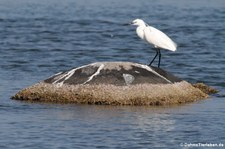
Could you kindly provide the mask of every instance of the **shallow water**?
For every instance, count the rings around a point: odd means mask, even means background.
[[[181,143],[225,143],[224,111],[225,103],[225,72],[225,43],[224,39],[225,33],[225,2],[221,0],[210,1],[206,0],[188,0],[164,0],[154,1],[142,0],[138,1],[132,0],[110,0],[106,1],[100,0],[79,0],[75,1],[71,0],[60,1],[60,0],[39,1],[31,0],[0,0],[0,110],[0,148],[97,148],[149,148],[153,147],[182,148]],[[134,27],[122,25],[131,21],[136,18],[142,18],[151,25],[165,32],[178,43],[178,52],[162,51],[162,58],[161,67],[190,82],[203,82],[219,90],[218,94],[212,95],[209,99],[190,104],[180,106],[160,107],[111,106],[70,105],[29,103],[11,100],[10,97],[20,90],[52,75],[60,71],[97,61],[131,61],[147,64],[155,54],[153,50],[136,36]]]

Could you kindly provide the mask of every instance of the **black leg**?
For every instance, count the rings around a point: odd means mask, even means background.
[[[159,56],[158,67],[159,68],[160,67],[161,55],[160,49],[158,49]]]
[[[156,54],[150,63],[149,65],[150,67],[152,63],[153,63],[159,52],[158,53],[158,49],[156,49]]]

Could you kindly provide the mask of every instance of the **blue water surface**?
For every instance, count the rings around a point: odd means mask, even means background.
[[[156,1],[152,0],[53,0],[0,0],[0,134],[0,148],[9,149],[45,149],[56,148],[60,149],[73,148],[157,148],[187,148],[188,143],[204,143],[225,144],[225,124],[224,120],[225,114],[225,36],[225,0],[219,0],[160,0]],[[11,100],[10,97],[20,90],[44,79],[58,72],[94,62],[101,61],[129,61],[147,64],[153,57],[155,53],[151,46],[142,41],[137,37],[133,26],[123,26],[136,18],[144,19],[150,25],[158,28],[169,35],[178,45],[177,52],[162,51],[161,67],[179,77],[192,83],[203,82],[219,90],[218,94],[210,96],[208,99],[185,105],[164,107],[132,106],[117,106],[71,105],[32,103]]]

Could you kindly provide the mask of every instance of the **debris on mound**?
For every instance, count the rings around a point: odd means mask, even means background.
[[[206,85],[207,84],[201,83],[197,83],[192,85],[194,86],[194,87],[199,89],[206,94],[213,94],[218,93],[218,90],[215,89],[211,87]]]
[[[208,97],[208,95],[199,89],[193,86],[189,83],[160,68],[136,63],[126,62],[98,62],[72,69],[68,71],[58,73],[40,82],[22,90],[11,98],[18,100],[33,101],[45,102],[62,103],[98,104],[115,105],[166,105],[193,102],[200,99],[204,99]]]

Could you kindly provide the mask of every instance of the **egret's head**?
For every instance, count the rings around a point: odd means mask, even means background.
[[[145,26],[145,22],[143,20],[139,19],[136,19],[132,21],[131,24],[131,25],[140,26]]]

